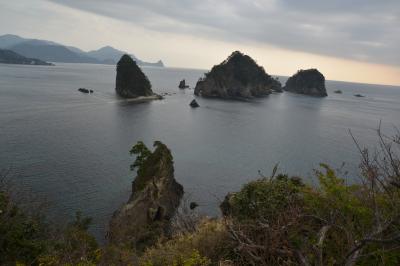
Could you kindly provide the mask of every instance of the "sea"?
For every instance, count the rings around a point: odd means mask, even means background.
[[[194,96],[193,87],[206,70],[142,67],[152,84],[153,92],[169,94],[163,100],[137,104],[120,99],[115,94],[116,67],[109,65],[55,63],[55,66],[0,65],[0,169],[5,172],[20,193],[43,199],[48,203],[47,211],[52,220],[65,221],[72,219],[77,211],[93,218],[92,232],[101,242],[104,238],[108,222],[114,211],[128,200],[135,175],[129,168],[134,159],[128,152],[137,141],[144,141],[150,148],[155,140],[163,141],[171,150],[174,158],[175,178],[184,186],[186,202],[194,201],[199,204],[198,212],[210,216],[219,216],[218,206],[228,192],[237,191],[247,182],[270,174],[276,164],[280,172],[303,177],[306,183],[315,184],[314,170],[319,168],[319,163],[326,163],[338,170],[348,183],[360,182],[359,168],[360,156],[351,134],[361,146],[373,150],[378,144],[377,129],[380,124],[385,135],[394,134],[400,125],[400,87],[332,81],[326,81],[329,97],[319,98],[289,93],[276,93],[263,98],[246,101],[208,99]],[[180,90],[177,85],[184,78],[191,89]],[[81,87],[92,89],[94,94],[84,94],[76,90]],[[189,104],[195,98],[201,107],[194,109],[190,108]],[[335,94],[334,90],[342,90],[343,94]],[[287,77],[279,77],[283,84]],[[357,93],[366,97],[354,97]]]

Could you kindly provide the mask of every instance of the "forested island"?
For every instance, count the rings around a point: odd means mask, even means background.
[[[198,96],[228,99],[241,99],[266,96],[275,91],[281,92],[281,84],[265,72],[264,68],[260,66],[249,56],[237,51],[235,51],[223,62],[213,67],[210,72],[206,73],[204,78],[201,78],[197,83],[194,92],[194,94]]]
[[[309,69],[305,70],[300,70],[295,74],[288,79],[283,89],[286,91],[307,95],[322,97],[328,96],[325,85],[325,78],[322,73],[321,73],[316,69]]]

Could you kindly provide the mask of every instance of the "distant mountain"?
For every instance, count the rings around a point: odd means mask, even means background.
[[[34,58],[38,58],[42,60],[54,62],[77,63],[113,64],[116,64],[122,55],[130,53],[118,50],[110,46],[106,46],[97,50],[86,52],[78,48],[71,46],[65,46],[51,41],[32,39],[28,39],[15,35],[8,34],[6,35],[0,36],[0,48],[5,48],[16,52],[26,57]],[[130,54],[137,63],[138,65],[147,66],[154,66],[163,67],[164,65],[161,60],[155,63],[145,62]]]
[[[27,40],[16,35],[7,34],[5,35],[0,36],[0,49],[3,49],[14,45],[23,42]]]
[[[29,42],[24,42],[10,47],[10,49],[26,57],[39,58],[42,60],[53,62],[76,63],[100,63],[96,59],[83,55],[78,54],[70,50],[64,46],[58,45],[49,45],[44,44],[42,45],[32,44],[28,41]]]
[[[15,52],[10,50],[0,49],[0,63],[11,64],[15,64],[34,65],[51,65],[53,64],[38,59],[32,58],[28,58],[16,53]]]
[[[127,53],[116,49],[110,46],[106,46],[101,48],[100,49],[87,52],[87,56],[88,54],[89,56],[97,59],[100,61],[112,60],[115,61],[116,64],[120,58],[125,54],[127,54]],[[132,55],[130,56],[134,59],[136,59],[136,57]]]
[[[65,47],[73,52],[77,53],[78,54],[85,54],[86,52],[78,48],[71,46],[65,46]]]
[[[116,49],[110,46],[106,46],[101,48],[100,49],[87,52],[87,55],[107,64],[116,64],[124,54],[127,54],[131,56],[134,61],[139,65],[143,65],[154,66],[164,67],[163,61],[159,60],[158,62],[154,63],[150,63],[142,61],[132,54],[119,50]]]
[[[49,41],[43,40],[33,39],[29,39],[23,38],[19,36],[15,35],[7,34],[8,35],[4,35],[0,36],[0,48],[3,49],[7,48],[23,43],[28,43],[34,45],[58,45],[57,43]]]

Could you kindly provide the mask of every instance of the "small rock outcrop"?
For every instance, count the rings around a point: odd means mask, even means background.
[[[149,80],[136,63],[129,55],[125,54],[121,58],[117,64],[116,87],[116,91],[119,96],[125,98],[134,98],[142,96],[152,96],[151,84]]]
[[[226,99],[235,99],[259,97],[269,95],[273,89],[278,89],[280,87],[280,83],[265,72],[264,68],[260,66],[250,57],[238,51],[235,51],[222,63],[213,67],[210,72],[206,73],[204,78],[200,79],[197,83],[194,92],[195,95],[206,97],[214,97]]]
[[[186,82],[184,78],[183,80],[181,80],[178,87],[181,89],[185,89],[190,87],[187,85],[186,86]]]
[[[194,108],[200,107],[200,106],[195,99],[193,99],[190,104],[191,107]]]
[[[80,88],[77,90],[83,93],[87,93],[86,94],[90,93],[90,90],[89,90],[85,88]]]
[[[360,97],[358,98],[366,97],[364,95],[358,94],[354,94],[355,97]]]
[[[115,212],[110,222],[108,237],[110,244],[118,246],[128,246],[137,250],[142,250],[146,247],[153,244],[162,236],[167,236],[170,230],[171,220],[180,204],[181,199],[184,193],[183,188],[174,178],[174,174],[173,159],[170,150],[162,143],[157,140],[154,144],[155,149],[153,152],[149,151],[145,145],[140,142],[132,148],[131,153],[138,155],[136,160],[131,169],[138,167],[137,175],[132,184],[132,193],[128,202]]]
[[[326,90],[325,83],[325,78],[322,73],[321,73],[316,69],[310,69],[306,70],[300,70],[295,74],[287,80],[285,85],[284,90],[295,93],[314,96],[323,97],[328,95]]]
[[[342,94],[343,93],[342,90],[335,90],[334,93],[338,94]]]

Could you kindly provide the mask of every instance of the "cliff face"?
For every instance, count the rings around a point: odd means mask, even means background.
[[[116,91],[118,95],[124,98],[135,98],[141,96],[149,96],[153,95],[150,82],[146,76],[141,70],[136,63],[130,56],[125,54],[121,58],[117,64],[116,87]]]
[[[142,251],[145,247],[155,243],[162,235],[168,235],[170,227],[170,222],[174,215],[179,205],[184,192],[182,186],[175,181],[174,174],[173,159],[170,151],[167,146],[159,142],[154,142],[155,150],[144,153],[143,160],[138,170],[138,174],[132,184],[132,193],[130,199],[124,206],[114,213],[110,223],[109,240],[111,244],[127,246]]]
[[[288,79],[285,85],[284,90],[291,92],[308,95],[315,96],[323,97],[328,95],[326,91],[325,84],[325,78],[322,73],[321,73],[316,69],[309,69],[307,70],[299,70],[298,72]]]
[[[280,83],[267,74],[264,69],[255,62],[252,58],[237,51],[231,54],[225,61],[220,64],[213,67],[210,72],[206,73],[204,78],[198,81],[194,90],[195,95],[200,95],[206,97],[231,98],[231,99],[242,98],[262,97],[271,93],[273,89],[277,89],[280,88]]]

